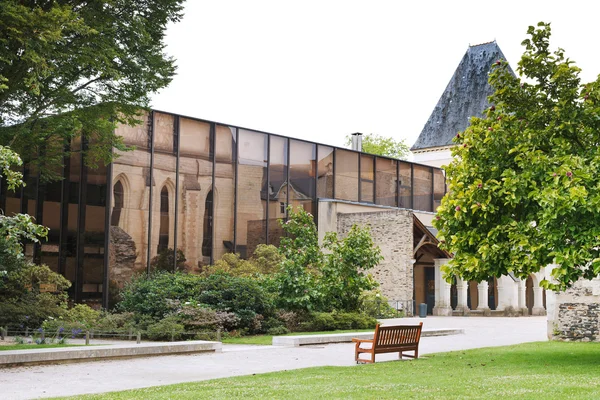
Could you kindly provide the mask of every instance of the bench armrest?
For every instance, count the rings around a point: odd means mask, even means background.
[[[364,339],[352,338],[352,342],[361,343],[373,343],[373,339]]]

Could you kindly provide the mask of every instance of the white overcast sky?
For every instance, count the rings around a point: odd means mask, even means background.
[[[410,147],[415,141],[469,45],[496,40],[514,70],[523,50],[521,43],[526,37],[527,27],[541,21],[552,22],[551,46],[564,48],[568,56],[582,68],[582,81],[592,81],[600,72],[600,35],[597,24],[600,7],[596,0],[546,1],[521,0],[485,1],[327,1],[231,1],[227,0],[211,1],[187,0],[184,19],[167,29],[167,53],[177,59],[177,75],[168,87],[153,97],[152,106],[157,109],[328,144],[342,146],[346,134],[354,132],[373,133],[405,140]]]

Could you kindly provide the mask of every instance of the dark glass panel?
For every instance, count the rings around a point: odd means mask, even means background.
[[[213,226],[214,236],[212,239],[213,247],[213,260],[219,260],[226,252],[233,252],[234,238],[234,213],[235,191],[235,155],[236,145],[235,141],[237,129],[221,125],[216,125],[215,136],[215,177],[214,190],[212,196],[212,201],[214,204]]]
[[[335,159],[335,195],[336,199],[355,201],[358,201],[358,153],[337,149]]]
[[[445,177],[442,170],[438,169],[433,169],[434,175],[433,177],[434,181],[434,207],[433,211],[437,210],[441,203],[441,199],[442,199],[445,193]]]
[[[412,208],[412,170],[411,168],[412,164],[404,162],[399,162],[399,207],[406,208]]]
[[[237,217],[236,250],[244,258],[250,257],[258,244],[266,242],[266,226],[267,184],[266,178],[267,172],[267,135],[257,132],[239,129],[239,147],[237,193]]]
[[[313,214],[315,213],[314,206],[314,201],[316,197],[315,188],[316,154],[316,144],[294,140],[290,140],[290,184],[288,188],[289,194],[289,202],[294,208],[301,207],[306,211]]]
[[[151,226],[150,262],[157,261],[156,257],[165,252],[174,252],[175,223],[176,175],[177,158],[176,145],[176,124],[174,115],[154,112],[154,158],[152,174],[153,178]],[[169,256],[168,261],[173,261],[173,265],[160,265],[159,268],[172,271],[175,267],[173,258]]]
[[[326,198],[333,199],[333,147],[318,145],[318,169],[317,167],[318,174],[317,197],[322,198]]]
[[[104,165],[96,169],[87,169],[86,176],[86,190],[85,231],[83,249],[83,276],[81,292],[82,300],[100,305],[103,289],[103,278],[105,250],[105,240],[106,234],[105,230],[106,212],[106,179],[107,169]],[[89,146],[93,146],[92,142]]]
[[[391,206],[397,206],[397,190],[398,186],[397,173],[397,162],[399,161],[376,157],[376,203],[380,205]]]
[[[432,206],[432,168],[430,167],[418,165],[413,165],[414,181],[413,193],[414,201],[413,207],[415,210],[426,211],[433,211]]]
[[[145,272],[147,267],[149,195],[150,183],[150,165],[149,130],[151,122],[148,114],[144,114],[140,123],[135,126],[119,125],[116,130],[116,134],[124,138],[125,142],[136,146],[134,150],[125,152],[115,151],[118,156],[112,164],[112,182],[110,190],[112,190],[111,219],[109,253],[109,308],[117,302],[120,289],[137,273]],[[155,185],[154,190],[160,192]],[[73,212],[69,211],[69,218]]]
[[[361,162],[360,166],[361,174],[361,183],[360,187],[361,193],[361,202],[365,202],[374,203],[374,157],[366,155],[361,155]]]
[[[268,243],[278,246],[281,237],[284,233],[279,221],[287,217],[288,179],[288,139],[276,136],[270,136],[270,156],[269,177],[270,181],[268,187],[269,211],[269,234]]]
[[[186,263],[193,271],[210,263],[211,248],[207,247],[204,235],[207,231],[212,232],[212,227],[205,227],[206,206],[213,203],[208,201],[212,189],[213,159],[211,137],[211,124],[186,118],[180,118],[179,123],[180,141],[179,158],[179,186],[177,247],[185,255]],[[206,238],[209,244],[212,239],[212,236]],[[215,197],[218,203],[218,192]]]

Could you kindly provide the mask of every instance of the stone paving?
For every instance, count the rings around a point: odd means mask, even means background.
[[[354,351],[351,343],[295,347],[235,345],[223,345],[223,352],[106,361],[0,369],[0,392],[5,399],[27,399],[104,392],[252,374],[317,366],[354,366]],[[466,334],[421,338],[420,355],[447,351],[496,346],[546,340],[546,317],[495,318],[473,317],[427,317],[426,319],[410,318],[383,321],[389,323],[413,324],[424,321],[424,328],[462,328]],[[396,360],[396,354],[377,355],[377,361]]]

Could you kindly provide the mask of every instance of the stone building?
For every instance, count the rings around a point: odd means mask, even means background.
[[[438,167],[448,164],[452,161],[451,149],[454,145],[452,141],[456,134],[465,130],[472,116],[480,117],[489,106],[488,97],[493,93],[493,89],[488,83],[488,75],[491,67],[498,59],[506,59],[496,42],[469,46],[418,138],[411,149],[414,161],[427,165]],[[545,292],[538,284],[545,276],[544,270],[532,275],[524,281],[512,276],[504,276],[483,282],[465,282],[458,278],[451,284],[447,284],[441,277],[440,268],[447,260],[437,259],[433,265],[426,266],[427,281],[435,287],[435,305],[433,312],[438,315],[467,314],[502,314],[545,315]]]
[[[287,206],[301,207],[314,215],[321,237],[328,231],[347,232],[354,222],[372,226],[376,242],[382,249],[385,259],[373,273],[386,296],[412,309],[408,304],[431,301],[424,265],[449,256],[437,248],[437,240],[429,228],[434,212],[445,192],[445,178],[440,168],[363,153],[357,149],[345,149],[154,110],[143,114],[137,126],[118,126],[116,132],[132,150],[120,152],[112,164],[93,169],[82,164],[82,151],[94,143],[74,141],[62,171],[63,181],[46,184],[35,171],[24,168],[24,178],[27,185],[16,193],[8,191],[4,183],[0,188],[0,207],[9,215],[20,212],[28,213],[50,228],[49,240],[39,245],[26,244],[26,254],[67,277],[73,284],[70,294],[75,301],[110,307],[121,287],[137,273],[148,273],[159,259],[175,269],[177,257],[183,256],[185,269],[196,272],[228,252],[235,252],[246,258],[251,256],[259,243],[278,244],[282,233],[279,222],[287,217]]]

